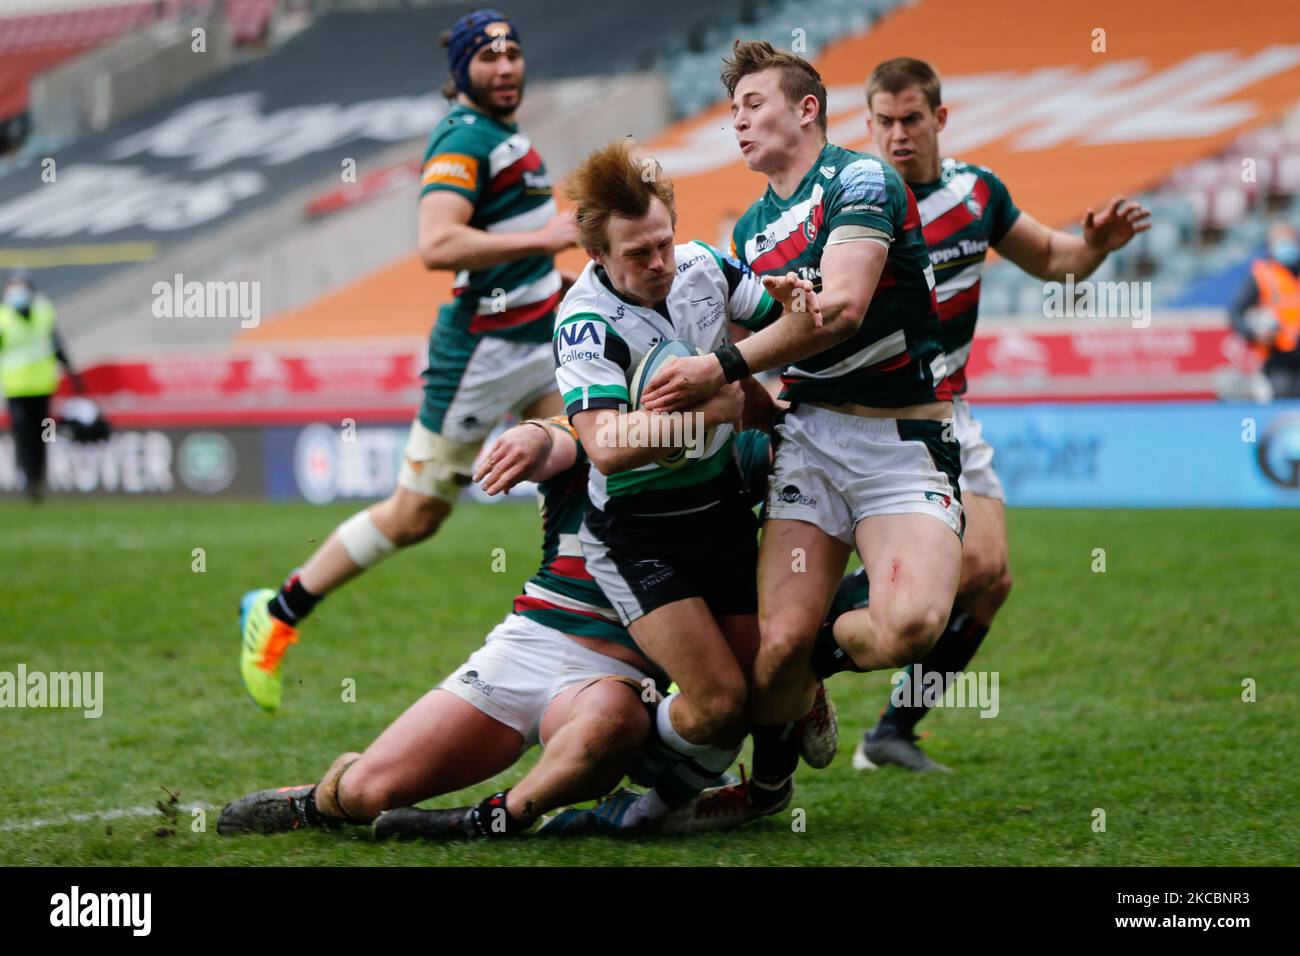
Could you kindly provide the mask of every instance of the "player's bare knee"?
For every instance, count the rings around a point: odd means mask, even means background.
[[[747,689],[742,679],[735,681],[721,681],[701,696],[696,703],[696,711],[701,725],[700,730],[711,740],[732,736],[737,726],[743,721],[747,696]]]
[[[377,775],[362,769],[358,769],[348,774],[340,783],[333,808],[328,810],[322,805],[319,788],[317,794],[317,804],[319,808],[333,816],[341,816],[340,807],[346,806],[348,814],[358,818],[373,817],[390,808],[388,789],[379,779]]]
[[[409,805],[429,795],[423,792],[412,792],[411,779],[400,765],[383,764],[362,760],[353,765],[342,779],[338,791],[338,807],[354,821],[367,822],[386,810]]]
[[[403,548],[419,543],[434,534],[450,512],[451,505],[441,500],[420,495],[398,488],[390,497],[372,507],[369,512],[372,521],[377,529],[396,547]]]
[[[648,734],[649,723],[645,710],[640,707],[616,707],[603,709],[582,717],[584,746],[588,754],[597,757],[619,756],[638,751],[644,744]]]
[[[892,620],[882,636],[885,652],[890,658],[890,666],[900,667],[922,659],[931,649],[941,633],[946,621],[946,615],[933,606],[906,612]]]
[[[984,593],[989,603],[996,607],[1001,607],[1009,597],[1013,584],[1013,579],[1010,569],[1004,566],[990,587],[986,588]]]
[[[779,682],[788,680],[801,674],[806,667],[816,635],[816,627],[809,628],[804,622],[788,618],[778,618],[769,622],[766,629],[762,631],[760,657],[764,659],[766,675],[769,679]]]
[[[400,519],[397,544],[404,547],[419,543],[435,534],[449,512],[449,507],[435,499],[430,499],[429,503],[404,508]]]
[[[1005,562],[982,550],[964,549],[962,556],[959,590],[961,594],[980,594],[995,585]]]

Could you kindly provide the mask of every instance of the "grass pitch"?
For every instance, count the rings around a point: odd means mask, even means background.
[[[849,767],[852,748],[888,698],[888,674],[838,676],[829,683],[841,716],[841,754],[827,771],[800,770],[791,812],[729,834],[628,841],[592,838],[485,845],[378,845],[361,834],[295,833],[272,837],[219,838],[213,808],[197,833],[189,804],[217,806],[249,790],[314,781],[339,752],[362,749],[392,718],[464,659],[502,615],[538,560],[538,517],[527,505],[464,506],[434,540],[399,556],[322,603],[286,659],[285,707],[272,719],[245,696],[237,671],[237,601],[246,588],[275,584],[355,508],[227,502],[170,503],[55,500],[36,510],[14,500],[0,505],[0,671],[103,671],[103,716],[53,709],[0,709],[0,863],[11,865],[500,865],[504,864],[781,865],[1294,865],[1300,857],[1295,760],[1300,748],[1300,591],[1295,580],[1300,511],[1010,511],[1015,590],[972,666],[999,673],[1000,711],[992,720],[971,709],[939,709],[922,723],[927,751],[957,772],[916,777],[894,768],[858,774]],[[453,806],[515,781],[534,759],[530,755],[506,775],[426,805]],[[179,794],[179,813],[152,809],[164,789]],[[492,573],[493,548],[506,549],[506,572]],[[343,702],[344,678],[355,680],[356,702]],[[1254,681],[1255,702],[1243,701],[1246,679]],[[1105,572],[1095,572],[1097,548],[1105,551]]]

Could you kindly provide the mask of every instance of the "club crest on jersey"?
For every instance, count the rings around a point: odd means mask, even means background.
[[[823,216],[823,208],[820,203],[811,209],[808,217],[803,224],[803,230],[806,237],[810,243],[815,241]]]

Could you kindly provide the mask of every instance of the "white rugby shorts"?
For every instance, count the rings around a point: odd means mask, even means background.
[[[1005,495],[1002,484],[993,467],[994,449],[983,437],[981,424],[973,415],[968,401],[960,397],[954,397],[954,431],[960,444],[961,462],[960,486],[962,491],[1005,502]]]
[[[916,513],[932,515],[960,535],[963,524],[959,490],[960,456],[951,423],[912,419],[865,418],[804,404],[788,412],[777,427],[778,438],[766,503],[767,518],[807,521],[852,547],[856,523],[869,516]]]
[[[439,685],[482,712],[519,732],[529,746],[540,742],[540,723],[552,699],[573,685],[615,675],[630,678],[639,684],[652,679],[635,666],[599,653],[534,620],[511,613],[488,634],[484,644]]]

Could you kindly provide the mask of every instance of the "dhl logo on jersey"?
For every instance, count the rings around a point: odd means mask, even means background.
[[[466,154],[452,153],[443,153],[432,156],[424,166],[422,177],[422,185],[439,184],[453,186],[472,191],[477,188],[478,160],[474,157]]]

